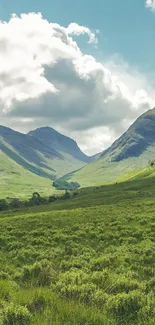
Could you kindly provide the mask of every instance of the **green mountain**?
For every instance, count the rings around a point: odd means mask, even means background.
[[[93,158],[89,158],[80,150],[75,141],[60,134],[52,128],[41,128],[27,134],[23,134],[6,127],[0,125],[0,188],[1,196],[7,196],[4,194],[8,194],[12,196],[21,192],[28,193],[36,189],[42,192],[47,192],[47,189],[52,189],[52,181],[68,173],[78,169],[90,162]]]
[[[101,155],[100,159],[92,163],[78,171],[66,176],[66,180],[76,181],[82,186],[86,186],[105,183],[115,181],[119,177],[127,172],[140,169],[147,165],[155,156],[155,109],[148,111],[139,117],[121,137],[113,143],[111,147],[104,151]]]

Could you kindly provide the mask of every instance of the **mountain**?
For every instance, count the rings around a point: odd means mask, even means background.
[[[41,176],[52,178],[54,174],[54,169],[47,165],[47,159],[52,159],[56,158],[58,159],[62,159],[62,156],[54,149],[44,145],[40,141],[35,138],[31,138],[26,135],[3,126],[0,126],[0,150],[17,163],[30,171]]]
[[[139,117],[130,127],[119,139],[114,142],[115,143],[100,156],[105,157],[109,157],[110,160],[114,162],[118,162],[132,157],[138,157],[142,154],[149,148],[153,146],[155,146],[155,109],[153,109],[148,111]]]
[[[81,151],[75,141],[58,133],[58,132],[50,128],[44,128],[38,129],[27,134],[23,134],[4,126],[0,126],[0,191],[4,193],[10,193],[9,195],[25,189],[26,185],[32,194],[32,186],[34,189],[39,188],[42,192],[43,188],[47,189],[52,188],[52,181],[82,167],[94,159],[95,158],[88,157]]]
[[[82,186],[88,186],[96,184],[100,184],[118,180],[116,179],[129,171],[141,169],[149,163],[149,161],[155,158],[155,109],[153,109],[148,111],[139,117],[120,138],[113,143],[110,148],[104,151],[99,159],[78,171],[66,176],[67,180],[77,181]]]
[[[76,159],[85,163],[89,163],[96,158],[89,157],[82,152],[75,141],[68,137],[63,135],[57,131],[52,128],[48,127],[42,127],[28,133],[28,135],[33,137],[39,140],[50,148],[54,148],[63,155],[63,154],[67,154],[71,156]]]

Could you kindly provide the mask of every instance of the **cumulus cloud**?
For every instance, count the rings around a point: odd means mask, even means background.
[[[146,7],[151,9],[151,10],[155,11],[155,0],[146,0]]]
[[[93,32],[90,31],[90,29],[84,26],[81,26],[76,23],[71,23],[66,29],[67,34],[70,35],[74,35],[79,36],[83,34],[87,34],[89,36],[89,40],[88,43],[92,43],[97,44],[98,42],[98,40],[96,36]],[[97,32],[98,34],[98,31]]]
[[[0,113],[1,121],[18,129],[26,131],[35,127],[49,125],[56,128],[60,131],[75,138],[86,151],[91,153],[103,150],[108,145],[141,113],[154,106],[155,98],[155,94],[153,90],[148,88],[148,81],[145,77],[134,71],[123,62],[116,64],[114,59],[107,62],[99,62],[91,55],[84,54],[81,50],[74,38],[74,35],[81,37],[85,33],[88,37],[88,43],[97,44],[97,37],[98,31],[94,33],[89,28],[73,23],[66,27],[60,25],[55,23],[51,23],[44,19],[41,14],[30,13],[19,16],[13,15],[9,22],[0,22],[0,62],[3,62],[0,66]]]

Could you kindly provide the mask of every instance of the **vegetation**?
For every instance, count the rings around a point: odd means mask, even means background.
[[[48,204],[4,211],[0,212],[0,262],[1,266],[0,275],[0,325],[7,325],[90,325],[154,325],[155,297],[154,293],[155,279],[155,240],[154,236],[155,224],[154,218],[155,208],[155,178],[145,177],[123,183],[79,190],[66,200],[54,200]],[[35,192],[31,199],[40,200],[40,195]]]
[[[67,181],[63,179],[59,179],[59,180],[53,182],[53,186],[57,188],[59,190],[74,190],[79,188],[81,186],[76,182],[67,182]]]
[[[21,201],[21,200],[17,198],[9,199],[0,199],[0,211],[3,211],[13,209],[20,209],[26,207],[38,206],[42,205],[46,205],[52,202],[54,202],[58,200],[64,200],[72,198],[70,192],[66,190],[65,193],[64,193],[60,195],[52,195],[48,197],[42,197],[38,192],[34,192],[32,196],[29,200],[25,200]],[[75,196],[79,193],[74,192],[72,195]]]
[[[37,191],[42,195],[46,196],[52,194],[57,191],[55,189],[52,185],[52,180],[42,177],[33,173],[18,165],[18,164],[1,152],[0,153],[0,198],[1,198],[5,199],[6,197],[13,198],[18,198],[16,197],[25,198],[30,198],[33,192]]]
[[[69,181],[78,182],[82,188],[83,187],[95,185],[104,184],[114,181],[121,176],[129,172],[138,171],[146,166],[151,161],[153,162],[155,155],[155,145],[154,147],[155,139],[155,109],[148,111],[139,117],[122,136],[118,139],[106,150],[102,153],[100,158],[77,171],[75,171],[64,177],[65,180]]]
[[[0,197],[4,198],[7,196],[12,197],[27,196],[31,193],[36,190],[45,195],[53,190],[52,185],[53,181],[63,176],[68,173],[78,169],[82,167],[95,158],[88,157],[80,150],[75,141],[60,134],[52,128],[44,128],[38,129],[37,134],[34,130],[34,134],[22,134],[6,127],[0,126]],[[43,130],[45,131],[45,137],[41,137]]]

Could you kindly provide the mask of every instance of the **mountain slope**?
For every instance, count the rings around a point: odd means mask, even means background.
[[[39,176],[34,174],[17,163],[10,158],[1,151],[0,152],[0,199],[2,198],[11,197],[9,198],[17,197],[26,198],[31,196],[33,192],[38,192],[41,194],[48,195],[52,194],[55,190],[52,186],[52,184],[51,180]]]
[[[102,157],[106,157],[106,159],[109,158],[111,162],[112,161],[117,162],[122,160],[125,159],[133,157],[138,157],[148,148],[155,145],[155,109],[148,111],[139,117],[123,135],[117,140],[114,143],[111,147],[104,152],[103,151]]]
[[[78,171],[66,176],[67,180],[77,181],[81,186],[87,186],[97,184],[107,183],[116,180],[119,176],[124,174],[129,171],[138,170],[142,168],[147,165],[150,160],[154,159],[155,155],[155,109],[148,111],[144,114],[140,116],[122,136],[112,144],[112,146],[101,154],[101,158]]]
[[[41,142],[34,138],[30,138],[26,135],[6,127],[0,126],[0,150],[4,153],[10,158],[17,163],[26,169],[34,173],[44,177],[54,178],[55,170],[47,164],[47,159],[55,159],[53,158],[62,159],[61,155],[55,150],[53,148],[49,148],[41,143]]]
[[[63,154],[67,154],[72,156],[73,158],[84,162],[84,163],[88,163],[94,160],[95,160],[95,155],[93,159],[93,157],[89,157],[82,152],[75,141],[72,139],[68,137],[61,134],[57,131],[52,128],[48,127],[42,127],[28,133],[29,136],[32,136],[39,140],[50,148],[54,148],[59,152]]]
[[[82,153],[75,141],[62,135],[59,140],[58,131],[48,128],[43,128],[46,135],[46,140],[39,137],[20,133],[4,126],[0,126],[0,180],[2,185],[0,188],[4,193],[7,188],[7,194],[10,187],[13,188],[13,183],[17,186],[21,182],[21,187],[27,186],[27,180],[29,180],[29,185],[36,185],[37,189],[42,183],[46,188],[47,183],[50,190],[52,186],[52,181],[68,173],[78,169],[87,164],[91,159]],[[51,132],[55,137],[55,141],[51,142]],[[12,174],[10,171],[15,168],[11,166],[16,166],[15,170]],[[50,180],[46,181],[45,182],[45,178]],[[15,187],[13,192],[16,192]],[[20,173],[17,173],[19,169]]]
[[[143,168],[139,170],[136,170],[130,171],[120,176],[117,180],[117,182],[122,183],[120,182],[135,181],[142,181],[146,179],[148,179],[149,180],[150,178],[153,179],[155,178],[155,163],[153,160],[150,164]],[[153,166],[152,164],[153,162]]]

